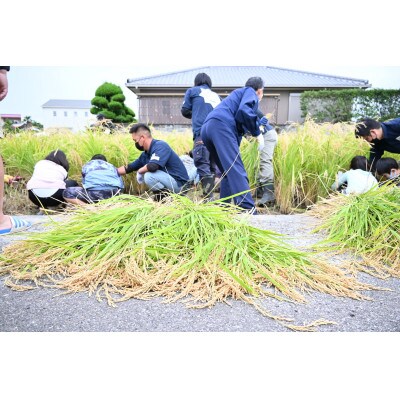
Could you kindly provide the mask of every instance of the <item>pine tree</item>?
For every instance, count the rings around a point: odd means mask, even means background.
[[[127,123],[136,122],[134,111],[125,105],[125,97],[121,88],[113,83],[106,82],[98,87],[95,93],[95,97],[91,101],[92,107],[90,111],[93,115],[103,114],[105,118],[110,119],[114,122],[119,123]]]

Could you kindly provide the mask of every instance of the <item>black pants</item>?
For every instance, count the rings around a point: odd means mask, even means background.
[[[50,197],[39,197],[34,194],[32,190],[28,190],[28,196],[32,203],[39,207],[46,208],[51,207],[55,207],[61,205],[65,203],[63,196],[64,189],[60,189]],[[78,186],[78,182],[74,180],[65,180],[66,187],[71,187]]]

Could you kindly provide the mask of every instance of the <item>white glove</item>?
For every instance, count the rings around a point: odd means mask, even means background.
[[[263,149],[265,144],[263,135],[261,134],[257,136],[258,146],[258,151],[260,151],[260,153]]]
[[[144,174],[142,174],[138,172],[137,173],[136,178],[138,183],[141,184],[145,183],[144,182]]]

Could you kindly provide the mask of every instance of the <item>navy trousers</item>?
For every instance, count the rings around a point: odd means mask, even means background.
[[[210,119],[202,126],[201,137],[210,154],[211,161],[215,161],[223,176],[220,187],[220,199],[241,193],[233,198],[234,203],[241,208],[249,210],[256,206],[250,193],[248,177],[241,158],[239,149],[241,138],[237,133],[236,128],[216,119]]]

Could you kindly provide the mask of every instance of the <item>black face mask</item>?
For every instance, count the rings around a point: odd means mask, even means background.
[[[144,151],[145,150],[143,146],[140,146],[136,141],[135,143],[135,147],[140,151]]]

